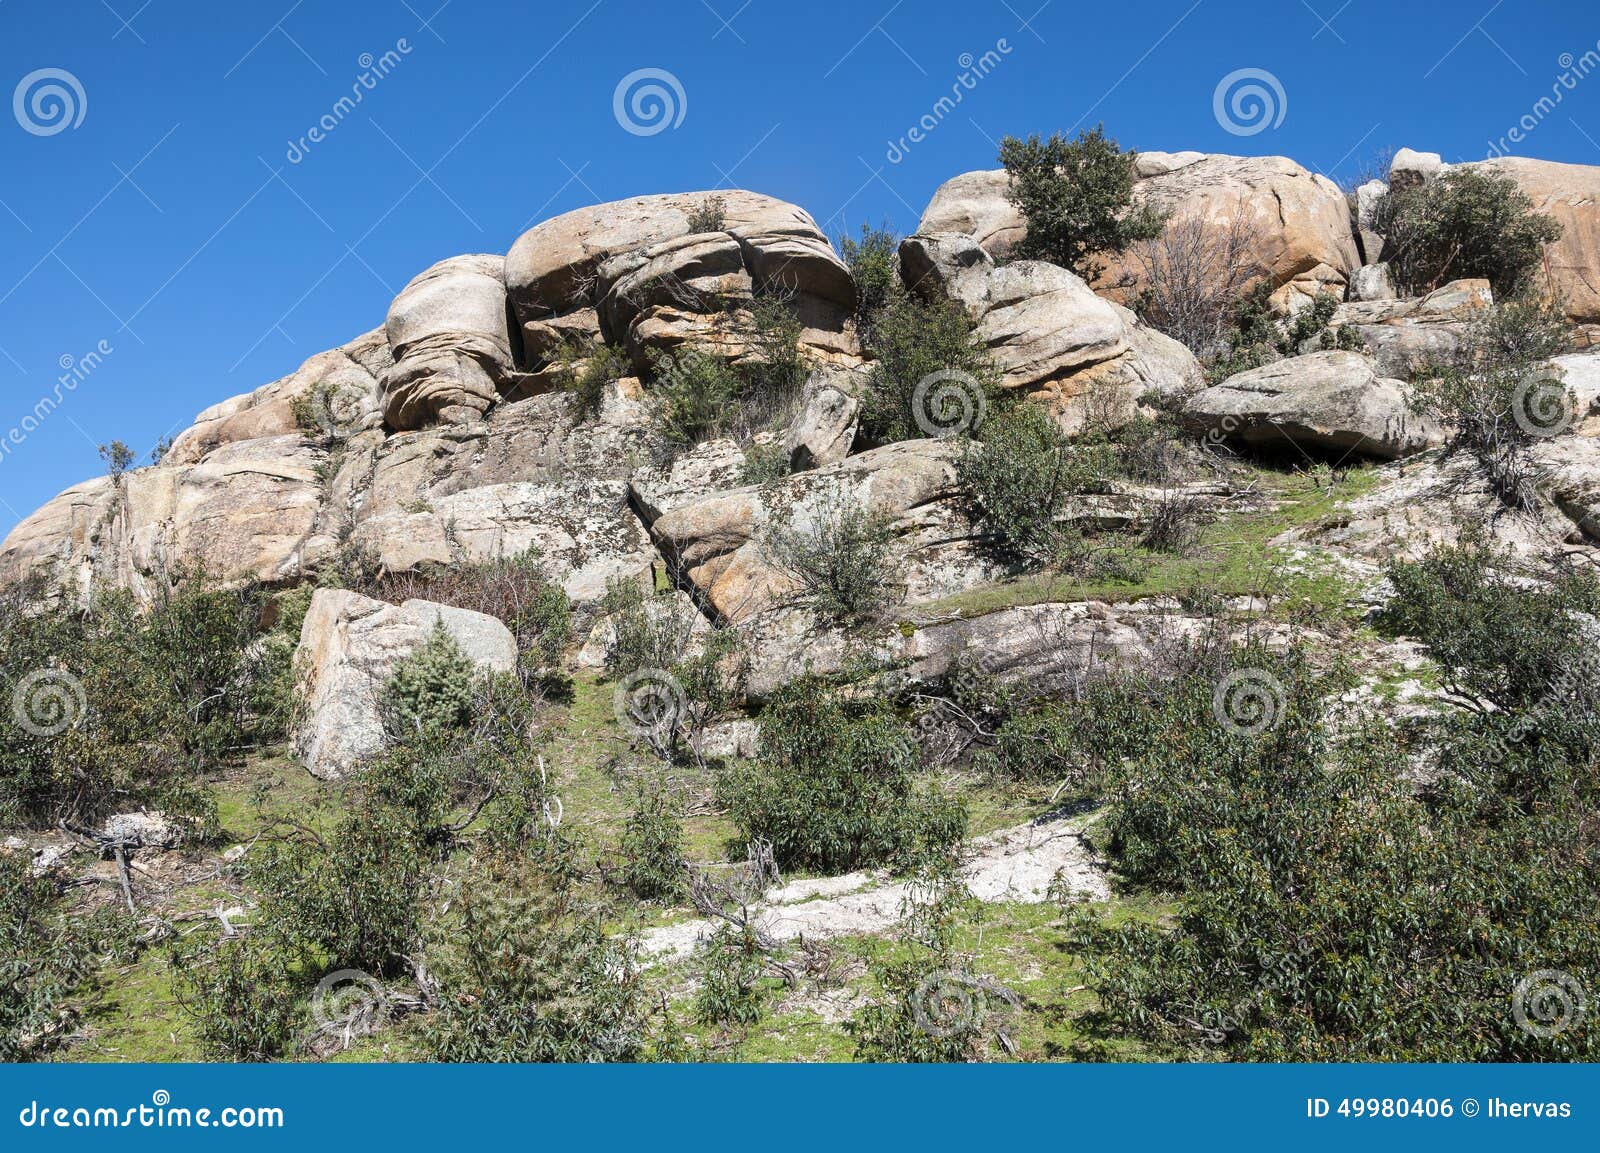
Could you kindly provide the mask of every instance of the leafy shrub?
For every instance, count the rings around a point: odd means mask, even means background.
[[[1487,278],[1497,298],[1514,295],[1527,286],[1539,265],[1543,246],[1561,238],[1561,224],[1535,212],[1533,203],[1510,175],[1472,168],[1454,168],[1421,185],[1388,192],[1374,207],[1371,228],[1385,237],[1384,252],[1399,285],[1415,295],[1430,291],[1450,279]]]
[[[888,303],[898,284],[898,238],[889,227],[875,228],[863,223],[859,240],[846,236],[839,239],[839,251],[856,285],[858,296],[857,320],[865,327],[870,326],[872,320]]]
[[[32,876],[30,854],[23,852],[0,854],[0,1061],[39,1060],[63,1043],[80,1017],[79,997],[100,964],[100,956],[120,933],[115,915],[105,910],[88,917],[66,912],[54,878]]]
[[[1115,465],[1114,456],[1104,443],[1073,444],[1040,406],[1025,403],[987,422],[982,441],[968,444],[957,466],[958,480],[972,507],[976,522],[999,550],[1036,562],[1050,563],[1060,560],[1075,536],[1061,520],[1073,496],[1103,490]]]
[[[760,760],[726,767],[718,778],[718,795],[738,828],[740,845],[758,837],[772,841],[776,860],[784,867],[803,867],[831,873],[882,862],[906,863],[951,852],[965,836],[967,816],[963,803],[935,789],[918,789],[914,777],[919,758],[911,729],[883,699],[850,699],[813,679],[801,678],[777,691],[762,714]]]
[[[687,226],[691,235],[724,231],[726,225],[726,199],[719,195],[713,195],[706,198],[687,215]]]
[[[625,350],[613,345],[583,342],[566,345],[555,358],[561,369],[562,387],[572,395],[579,415],[592,415],[600,411],[607,388],[633,371],[631,362]]]
[[[284,960],[255,937],[224,938],[206,947],[177,950],[172,956],[173,989],[176,1000],[195,1030],[203,1055],[213,1061],[266,1062],[283,1054],[291,1045],[302,1022],[299,990],[285,968]]]
[[[1125,151],[1098,126],[1070,140],[1054,133],[1047,141],[1035,135],[1024,140],[1009,136],[1002,139],[999,158],[1010,179],[1009,197],[1027,219],[1027,233],[1013,251],[1017,258],[1047,260],[1073,270],[1093,285],[1105,268],[1096,254],[1118,255],[1135,242],[1154,239],[1162,230],[1165,218],[1151,206],[1133,204],[1133,190],[1137,177],[1134,151]]]
[[[452,931],[430,947],[430,964],[441,984],[440,1006],[426,1021],[422,1032],[424,1047],[434,1060],[456,1062],[551,1062],[636,1061],[650,1057],[649,1017],[632,940],[607,936],[598,916],[578,905],[570,891],[552,892],[535,876],[512,876],[494,884],[480,882],[465,886],[453,906]]]
[[[674,596],[647,594],[638,581],[615,577],[608,582],[606,595],[601,603],[600,613],[610,624],[610,641],[606,650],[606,671],[612,676],[621,677],[642,669],[673,669],[687,653],[693,631],[698,622],[698,614]]]
[[[745,460],[739,475],[739,483],[743,485],[764,485],[791,475],[791,458],[780,443],[752,445],[745,450]]]
[[[926,437],[913,414],[917,385],[937,372],[961,373],[975,382],[973,404],[997,410],[1002,400],[991,359],[973,338],[973,324],[958,304],[944,300],[927,302],[901,291],[893,291],[875,317],[866,336],[867,350],[873,358],[860,421],[867,438],[879,444]]]
[[[410,740],[443,734],[464,727],[470,718],[473,700],[474,666],[440,620],[436,622],[424,644],[396,664],[381,693],[380,701],[385,727],[393,739]]]
[[[1469,451],[1478,458],[1500,498],[1513,507],[1530,510],[1537,504],[1535,481],[1527,451],[1541,439],[1561,433],[1576,419],[1576,399],[1546,361],[1566,348],[1568,323],[1555,306],[1521,300],[1498,304],[1471,325],[1456,358],[1426,366],[1411,385],[1407,401],[1412,410],[1437,419],[1451,429],[1451,448]]]
[[[758,1022],[762,1015],[763,990],[760,983],[765,969],[764,959],[750,930],[736,932],[730,927],[724,927],[706,943],[701,970],[701,982],[695,998],[696,1014],[702,1022],[729,1025],[749,1025]]]
[[[721,359],[692,349],[686,349],[658,358],[655,365],[655,379],[651,387],[655,430],[664,441],[675,447],[688,447],[721,436],[729,428],[746,387],[736,371]]]
[[[670,900],[682,892],[685,864],[682,826],[683,802],[665,781],[640,784],[632,810],[625,821],[620,848],[624,882],[635,895],[644,900]]]
[[[1286,322],[1279,322],[1272,309],[1270,280],[1262,279],[1238,301],[1222,351],[1212,357],[1207,368],[1208,380],[1215,383],[1237,374],[1281,359],[1312,351],[1337,350],[1363,351],[1366,346],[1359,333],[1346,326],[1331,330],[1329,324],[1340,303],[1333,293],[1322,292]]]
[[[880,617],[895,601],[899,591],[892,545],[894,537],[892,519],[882,512],[866,510],[849,499],[839,499],[810,513],[791,506],[774,517],[764,529],[760,547],[766,559],[794,583],[793,599],[826,621],[846,625],[868,623]]]

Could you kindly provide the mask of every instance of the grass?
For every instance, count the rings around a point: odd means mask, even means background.
[[[918,617],[931,621],[955,614],[973,618],[1005,609],[1043,603],[1090,600],[1124,602],[1159,596],[1183,596],[1201,588],[1230,598],[1272,592],[1284,605],[1340,614],[1351,593],[1350,582],[1329,566],[1290,561],[1286,551],[1271,541],[1292,529],[1314,525],[1332,516],[1340,504],[1371,490],[1378,482],[1377,472],[1368,467],[1352,468],[1335,481],[1305,473],[1256,468],[1252,469],[1257,491],[1265,498],[1260,508],[1222,518],[1205,527],[1195,548],[1183,556],[1141,551],[1148,567],[1139,581],[1093,581],[1045,571],[958,594],[919,607]]]

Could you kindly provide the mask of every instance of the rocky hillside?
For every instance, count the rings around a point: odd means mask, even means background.
[[[625,917],[666,1023],[652,1042],[602,1057],[683,1056],[668,1005],[697,997],[700,1053],[896,1058],[884,1005],[945,1007],[949,978],[1024,1024],[970,1014],[918,1060],[1015,1053],[1192,1056],[1207,1045],[1303,1059],[1430,1054],[1269,1029],[1250,1039],[1235,1017],[1268,1012],[1280,993],[1176,1008],[1165,995],[1063,955],[1148,951],[1129,970],[1181,965],[1142,936],[1244,914],[1197,903],[1192,886],[1236,824],[1259,830],[1298,806],[1334,831],[1406,841],[1375,824],[1449,776],[1457,740],[1419,734],[1452,707],[1517,716],[1528,703],[1461,670],[1480,656],[1454,631],[1467,611],[1413,616],[1398,583],[1430,595],[1569,597],[1505,643],[1569,632],[1588,609],[1565,581],[1600,560],[1600,168],[1515,159],[1456,167],[1402,150],[1386,176],[1347,191],[1283,157],[1140,152],[1131,207],[1158,210],[1162,233],[1077,270],[1038,257],[1006,170],[967,172],[941,185],[912,236],[834,245],[802,207],[744,190],[640,196],[543,221],[500,255],[469,254],[413,277],[377,328],[201,413],[155,465],[85,480],[26,518],[0,544],[0,585],[65,621],[117,590],[158,623],[187,588],[241,590],[233,664],[179,713],[249,741],[185,745],[221,798],[220,830],[185,840],[168,793],[138,794],[146,813],[86,799],[74,750],[28,748],[55,776],[14,807],[35,819],[12,847],[38,876],[59,875],[64,853],[101,852],[97,881],[131,912],[146,901],[160,927],[141,943],[220,923],[222,947],[208,962],[242,989],[266,971],[227,968],[236,919],[298,971],[364,972],[383,1005],[353,1033],[402,1055],[497,1057],[467,1018],[477,994],[452,1000],[450,972],[474,971],[470,896],[550,887],[564,938],[522,943],[574,982],[617,970],[604,939],[567,920],[568,884],[628,890]],[[1505,177],[1528,198],[1538,267],[1419,274],[1417,219],[1396,208],[1408,192],[1453,187],[1452,172]],[[417,845],[425,876],[406,874],[409,921],[384,945],[304,944],[285,914],[335,873],[347,841],[389,868],[395,842]],[[988,972],[966,965],[908,978],[875,951],[885,936],[950,962],[951,933],[907,864],[963,844],[936,893],[955,885],[997,919]],[[1216,817],[1227,836],[1183,840],[1215,797],[1181,773],[1187,755],[1225,774],[1276,756],[1264,801],[1250,773],[1227,777],[1255,809]],[[219,992],[159,994],[204,1022],[200,1052],[273,1056],[216,1039]],[[780,1024],[755,1030],[734,1003],[762,981],[782,985]],[[1484,550],[1500,568],[1434,577],[1440,545]],[[432,932],[461,900],[468,919],[437,973]],[[1529,1057],[1513,1032],[1452,1055]],[[653,875],[643,863],[660,837],[689,837]],[[847,835],[804,805],[854,804]],[[1495,954],[1494,978],[1551,966]],[[209,717],[216,699],[251,686],[235,716]],[[1458,875],[1461,861],[1430,858],[1418,878]],[[1216,716],[1222,753],[1184,709]],[[1352,925],[1378,915],[1323,894]],[[118,833],[117,820],[169,821],[156,832]],[[448,762],[448,782],[395,777]],[[1393,727],[1355,753],[1367,723]],[[302,1003],[307,989],[284,987],[279,1000]]]

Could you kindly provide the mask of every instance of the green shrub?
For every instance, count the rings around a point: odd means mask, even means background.
[[[393,739],[410,741],[440,735],[463,727],[471,720],[475,671],[474,666],[440,620],[436,622],[424,644],[396,664],[381,693],[380,701],[385,727]]]
[[[901,590],[893,548],[893,520],[884,513],[865,509],[848,499],[841,499],[809,512],[793,506],[779,512],[765,527],[759,543],[765,559],[794,583],[793,599],[823,620],[838,625],[860,625],[876,620],[895,603]]]
[[[1057,563],[1076,540],[1074,531],[1061,521],[1073,497],[1104,490],[1116,465],[1114,453],[1106,444],[1089,441],[1074,445],[1042,406],[1025,403],[987,422],[982,441],[969,443],[957,465],[958,482],[971,505],[976,523],[997,548],[1016,557],[1040,563]]]
[[[1454,168],[1420,185],[1389,192],[1375,206],[1370,227],[1385,237],[1384,254],[1400,286],[1415,295],[1431,291],[1446,281],[1467,278],[1487,278],[1497,298],[1514,295],[1529,285],[1539,266],[1544,245],[1561,238],[1561,224],[1535,212],[1533,203],[1510,175],[1472,168]]]
[[[1000,407],[1002,396],[998,388],[998,376],[986,351],[973,338],[973,324],[959,305],[949,301],[928,302],[896,289],[875,316],[866,337],[867,350],[873,359],[860,422],[867,439],[881,444],[929,436],[916,419],[917,385],[940,372],[959,374],[971,383],[965,388],[973,394],[968,399],[976,415]]]
[[[687,225],[689,233],[693,235],[723,231],[726,225],[726,199],[719,195],[713,195],[706,198],[688,214]]]
[[[89,917],[65,909],[54,877],[31,875],[31,853],[9,852],[0,856],[0,1062],[39,1060],[64,1043],[81,1016],[82,1000],[104,954],[123,933],[113,912],[104,910]]]
[[[608,387],[633,372],[633,367],[625,350],[614,345],[577,342],[566,346],[554,357],[561,370],[562,387],[573,396],[579,415],[592,416],[600,411]]]
[[[840,238],[838,247],[856,285],[858,296],[857,321],[864,329],[869,328],[873,319],[888,303],[898,283],[898,253],[899,239],[889,227],[875,228],[863,223],[859,240],[847,236]]]
[[[791,455],[778,443],[752,445],[745,450],[745,461],[740,471],[739,480],[740,485],[765,485],[790,475],[791,469]]]
[[[1010,179],[1009,197],[1027,219],[1027,233],[1013,251],[1018,259],[1043,259],[1071,269],[1093,285],[1105,268],[1097,255],[1119,255],[1137,241],[1154,239],[1161,234],[1165,217],[1147,205],[1134,206],[1133,189],[1137,179],[1134,151],[1125,151],[1098,126],[1070,140],[1054,133],[1047,141],[1034,134],[1026,139],[1003,137],[998,156]]]
[[[683,841],[683,803],[667,782],[656,781],[639,785],[632,809],[625,822],[620,847],[623,881],[640,899],[670,901],[682,893],[685,868]]]
[[[1565,432],[1578,417],[1576,399],[1547,360],[1565,349],[1570,328],[1557,307],[1526,299],[1499,303],[1471,325],[1457,356],[1424,367],[1409,388],[1408,403],[1411,410],[1436,419],[1450,429],[1451,447],[1470,452],[1479,459],[1499,497],[1514,508],[1530,510],[1537,505],[1537,478],[1527,453],[1538,441]]]
[[[731,425],[745,390],[744,382],[736,371],[721,359],[692,349],[686,349],[657,358],[655,366],[655,378],[651,386],[654,426],[659,436],[669,445],[680,448],[692,446],[723,435]]]
[[[1261,279],[1236,305],[1224,349],[1207,364],[1207,379],[1212,383],[1283,358],[1300,355],[1304,352],[1332,350],[1364,351],[1365,343],[1358,332],[1347,326],[1331,330],[1329,324],[1339,306],[1339,298],[1330,292],[1321,292],[1288,321],[1280,323],[1274,314],[1271,302],[1272,286],[1269,279]]]
[[[701,969],[701,982],[695,997],[695,1013],[702,1022],[727,1025],[750,1025],[760,1021],[763,1010],[763,991],[761,981],[765,968],[764,958],[751,931],[737,932],[725,926],[706,943]]]
[[[263,1062],[280,1056],[291,1047],[302,1024],[301,992],[286,969],[284,960],[254,936],[228,937],[205,947],[175,950],[171,959],[174,997],[195,1030],[203,1056],[211,1061]]]
[[[872,863],[907,863],[951,853],[965,836],[967,817],[964,803],[933,788],[917,788],[918,755],[912,731],[885,700],[848,698],[813,679],[798,679],[776,692],[762,714],[760,759],[727,766],[718,777],[718,795],[738,829],[740,845],[758,837],[770,840],[779,865],[836,873]]]
[[[438,976],[442,990],[438,1009],[425,1020],[421,1035],[426,1052],[435,1060],[453,1062],[556,1062],[635,1061],[651,1057],[649,1018],[633,941],[605,934],[598,916],[578,905],[570,891],[553,893],[535,876],[513,875],[500,882],[465,885],[453,905],[451,929],[430,947],[430,967]]]

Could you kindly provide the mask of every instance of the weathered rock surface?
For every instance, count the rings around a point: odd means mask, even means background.
[[[1494,304],[1488,280],[1456,280],[1419,299],[1373,299],[1343,303],[1335,312],[1328,326],[1335,330],[1349,325],[1361,336],[1368,354],[1387,376],[1409,377],[1431,360],[1450,360],[1460,349],[1471,324]]]
[[[1579,324],[1600,323],[1600,166],[1568,164],[1517,157],[1504,157],[1478,163],[1479,167],[1509,175],[1532,200],[1537,210],[1562,224],[1562,236],[1548,248],[1547,266],[1570,319]]]
[[[1150,153],[1141,166],[1135,197],[1170,213],[1174,223],[1197,219],[1220,239],[1236,219],[1253,235],[1252,253],[1277,289],[1274,301],[1285,312],[1325,290],[1342,296],[1348,274],[1362,264],[1345,197],[1333,183],[1286,158]],[[1026,233],[1026,222],[1007,198],[1007,179],[1004,170],[965,173],[940,186],[924,213],[917,234],[960,233],[973,239],[993,256],[1004,256]],[[1096,288],[1125,304],[1134,300],[1144,285],[1137,259],[1111,260]]]
[[[505,281],[527,350],[546,350],[563,337],[603,338],[626,346],[642,369],[652,352],[667,351],[689,340],[721,347],[732,358],[746,352],[739,329],[727,326],[724,309],[749,302],[754,294],[777,294],[789,301],[805,326],[800,341],[818,356],[851,359],[857,350],[850,324],[857,296],[849,273],[811,217],[797,206],[749,191],[647,196],[576,210],[537,225],[519,238],[505,258]],[[691,215],[705,210],[713,197],[721,197],[724,219],[720,230],[690,235]]]
[[[1393,301],[1398,297],[1389,265],[1385,263],[1363,265],[1352,274],[1348,291],[1348,301],[1355,302]]]
[[[440,261],[411,280],[391,304],[385,327],[394,364],[384,372],[381,383],[383,412],[389,425],[398,430],[420,429],[438,421],[457,422],[481,417],[516,377],[501,256],[467,255]]]
[[[1407,411],[1402,382],[1380,377],[1369,360],[1357,353],[1330,350],[1287,359],[1241,373],[1190,397],[1184,407],[1185,422],[1197,433],[1260,448],[1321,456],[1395,459],[1442,443],[1442,431],[1427,420]]]
[[[319,589],[312,598],[295,656],[297,675],[296,694],[304,713],[294,737],[295,753],[315,776],[335,780],[365,758],[382,750],[387,741],[381,707],[381,691],[397,664],[422,645],[440,622],[479,671],[510,673],[517,667],[517,646],[509,629],[497,618],[455,607],[414,599],[396,607],[346,590]]]
[[[866,386],[859,372],[825,370],[813,374],[804,386],[797,414],[785,436],[784,445],[792,471],[800,471],[837,463],[847,457],[854,445],[861,406],[860,398]]]
[[[992,577],[997,568],[978,554],[970,525],[959,507],[955,465],[961,447],[948,441],[919,440],[892,444],[764,486],[749,486],[718,494],[669,511],[651,524],[651,535],[669,563],[691,581],[706,604],[726,620],[739,623],[782,603],[792,591],[792,581],[774,564],[763,546],[763,531],[780,518],[795,531],[803,532],[849,508],[890,518],[895,559],[904,566],[905,596],[910,601],[945,595]]]

